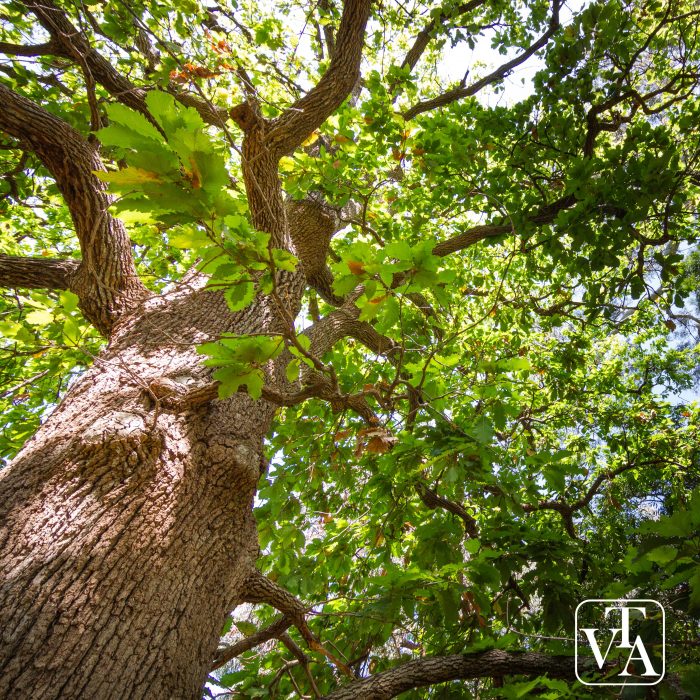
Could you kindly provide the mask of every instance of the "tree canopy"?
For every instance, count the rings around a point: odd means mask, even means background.
[[[235,318],[279,313],[278,326],[187,341],[212,374],[196,401],[226,401],[239,394],[280,407],[266,438],[266,466],[254,502],[264,583],[229,614],[205,693],[235,697],[436,698],[591,697],[573,675],[574,610],[585,599],[634,597],[660,600],[667,611],[666,678],[659,697],[700,697],[700,505],[699,406],[694,400],[699,361],[698,224],[700,189],[700,11],[692,0],[595,0],[589,3],[498,0],[370,3],[366,0],[184,2],[7,0],[0,12],[0,347],[1,458],[10,462],[118,329],[124,294],[153,298],[206,276],[209,295],[222,295]],[[147,388],[166,411],[186,389],[172,382]],[[299,309],[286,301],[300,272],[305,286]],[[92,204],[107,189],[110,207]]]

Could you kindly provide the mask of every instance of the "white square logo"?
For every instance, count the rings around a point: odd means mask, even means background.
[[[575,616],[575,675],[582,684],[590,686],[606,685],[613,686],[654,686],[663,679],[665,672],[665,615],[663,607],[655,600],[629,600],[587,599],[577,606]],[[605,675],[599,682],[590,679],[601,673]]]

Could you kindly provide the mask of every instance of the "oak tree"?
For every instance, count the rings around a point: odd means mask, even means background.
[[[700,689],[697,648],[700,584],[699,409],[692,401],[698,327],[696,242],[700,188],[700,11],[692,0],[601,0],[569,6],[558,0],[254,2],[6,0],[0,12],[0,346],[3,412],[0,489],[0,696],[10,698],[199,698],[201,694],[284,698],[591,697],[574,674],[573,611],[584,598],[655,597],[667,610],[667,678],[659,687],[663,697],[690,697]],[[584,673],[598,679],[626,661],[613,654],[602,668],[584,658]]]

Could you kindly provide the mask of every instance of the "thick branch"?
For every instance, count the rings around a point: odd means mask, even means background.
[[[42,44],[34,45],[17,45],[5,42],[0,42],[0,53],[13,56],[34,57],[48,55],[55,55],[58,47],[53,40]]]
[[[37,288],[66,290],[70,288],[70,283],[80,264],[77,260],[66,259],[68,260],[0,255],[0,287],[9,288]]]
[[[0,130],[19,140],[22,147],[35,153],[53,176],[71,214],[82,253],[82,263],[71,279],[71,289],[79,295],[81,308],[87,317],[103,334],[108,334],[117,319],[145,296],[147,292],[136,275],[129,240],[122,223],[107,213],[110,200],[105,191],[105,185],[94,175],[94,171],[104,169],[96,151],[81,135],[65,122],[0,83]]]
[[[438,244],[433,248],[432,253],[437,256],[441,257],[464,249],[486,238],[495,237],[511,232],[512,228],[510,224],[499,224],[497,225],[481,225],[473,227],[457,235]]]
[[[402,664],[395,668],[349,684],[325,696],[325,700],[352,700],[359,698],[366,700],[386,700],[408,690],[459,679],[469,679],[509,675],[537,676],[546,674],[554,678],[573,679],[575,675],[574,656],[553,656],[537,653],[515,653],[498,650],[491,650],[483,653],[471,654],[460,654],[441,657],[426,657]]]
[[[496,237],[513,231],[511,224],[488,224],[473,227],[459,234],[436,245],[431,252],[435,255],[441,257],[464,249],[486,238]],[[554,221],[558,213],[574,205],[577,200],[573,195],[567,195],[546,206],[527,218],[529,222],[538,225],[548,224]]]
[[[358,320],[360,310],[355,304],[356,297],[353,296],[341,307],[333,311],[309,328],[305,333],[311,340],[310,352],[320,357],[342,338],[349,337],[355,338],[369,349],[379,355],[391,355],[397,348],[396,343],[387,337],[382,335],[369,323]]]
[[[404,120],[410,120],[420,114],[446,105],[466,97],[474,95],[487,86],[500,81],[513,69],[524,62],[539,50],[544,47],[560,26],[559,19],[560,0],[554,0],[550,22],[547,31],[533,44],[513,59],[503,64],[490,74],[466,87],[457,87],[429,100],[421,101],[403,113]]]
[[[315,87],[272,122],[266,141],[273,157],[278,158],[293,151],[339,107],[351,92],[359,77],[360,65],[364,40],[364,33],[370,10],[371,0],[346,0],[336,40],[335,49],[328,68]]]

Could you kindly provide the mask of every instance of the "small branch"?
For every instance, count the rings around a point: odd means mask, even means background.
[[[41,47],[52,48],[51,54],[76,60],[80,56],[79,63],[85,72],[90,74],[92,79],[103,87],[120,102],[150,118],[145,102],[146,90],[135,86],[116,69],[112,63],[92,48],[85,34],[73,25],[66,13],[51,0],[24,0],[24,4],[37,18],[42,26],[53,38]],[[194,107],[207,123],[220,127],[225,124],[227,117],[226,109],[217,109],[200,98],[188,93],[174,93],[175,98],[184,105]]]
[[[282,616],[268,626],[218,651],[211,667],[212,672],[249,650],[274,638],[281,638],[286,631],[293,623],[291,619],[286,616]]]
[[[559,512],[563,520],[566,531],[573,539],[577,539],[572,518],[576,512],[588,506],[592,500],[598,493],[602,484],[606,481],[610,481],[617,476],[636,467],[657,465],[665,460],[652,460],[641,463],[629,462],[615,469],[598,475],[594,480],[583,497],[570,504],[561,500],[544,500],[534,504],[522,504],[523,510],[528,513],[544,510]]]
[[[485,4],[485,0],[471,0],[468,2],[464,3],[456,8],[443,11],[438,17],[433,19],[417,34],[413,44],[407,53],[400,66],[403,69],[408,68],[411,72],[420,59],[434,34],[437,27],[446,23],[447,20],[459,17]],[[390,88],[390,93],[395,90],[396,86],[394,83]]]
[[[321,695],[309,666],[309,658],[290,636],[286,632],[280,635],[280,640],[293,655],[305,671],[315,697],[320,699]]]
[[[403,113],[403,117],[407,121],[423,113],[449,104],[463,98],[474,95],[487,86],[500,81],[513,69],[524,62],[544,46],[560,27],[559,14],[561,0],[554,0],[552,8],[552,14],[547,31],[527,49],[510,61],[506,62],[490,74],[466,87],[460,87],[452,89],[433,99],[421,101]]]
[[[69,259],[64,260],[35,257],[12,256],[0,254],[0,287],[9,288],[57,289],[62,290],[70,289],[70,283],[80,265],[80,261]]]
[[[4,399],[8,398],[14,394],[24,388],[38,381],[48,374],[50,370],[45,370],[32,376],[20,383],[0,393],[0,399]]]
[[[415,489],[422,501],[428,508],[433,509],[441,508],[450,512],[462,519],[465,528],[466,534],[470,537],[474,538],[478,536],[478,531],[476,521],[461,505],[440,496],[433,490],[429,488],[423,483],[416,483]]]
[[[327,22],[322,26],[323,35],[329,57],[332,57],[335,50],[336,43],[335,34],[332,25]],[[331,12],[330,6],[328,0],[319,0],[318,4],[318,8],[330,16]]]

